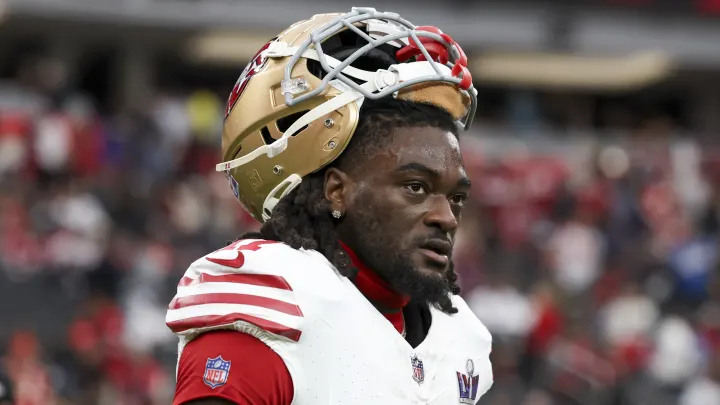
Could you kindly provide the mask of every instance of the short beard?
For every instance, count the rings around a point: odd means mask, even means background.
[[[441,274],[423,274],[412,262],[412,248],[403,248],[397,245],[398,241],[388,238],[389,233],[375,217],[365,212],[356,212],[353,219],[353,238],[355,253],[361,261],[385,281],[392,289],[401,294],[409,296],[412,300],[425,302],[431,305],[438,306],[440,300],[448,296],[451,292],[451,286],[446,273],[451,271],[451,267]],[[413,241],[412,246],[420,245],[424,241]]]

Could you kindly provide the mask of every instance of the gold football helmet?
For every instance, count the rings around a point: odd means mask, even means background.
[[[434,27],[417,27],[394,13],[379,12],[371,8],[354,8],[347,14],[321,14],[294,24],[262,48],[244,70],[229,97],[223,132],[222,149],[224,162],[217,165],[217,171],[225,171],[235,195],[246,210],[256,219],[263,222],[269,219],[275,204],[301,182],[303,177],[324,167],[337,158],[349,143],[357,125],[362,104],[365,99],[376,99],[388,96],[419,102],[433,103],[451,113],[461,128],[468,128],[472,121],[477,102],[471,76],[467,69],[467,58],[462,49],[451,37]]]

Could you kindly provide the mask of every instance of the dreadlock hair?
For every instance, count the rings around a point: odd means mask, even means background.
[[[345,150],[334,162],[322,169],[304,177],[301,183],[286,196],[279,201],[273,210],[271,218],[266,221],[259,232],[253,232],[242,235],[240,239],[253,238],[271,240],[282,242],[296,249],[302,248],[315,250],[321,253],[336,267],[340,274],[353,280],[359,270],[352,264],[348,255],[339,243],[339,239],[331,214],[330,203],[324,197],[324,179],[326,170],[331,166],[343,171],[348,171],[373,154],[390,144],[394,131],[401,128],[418,127],[436,127],[454,134],[458,136],[457,128],[451,115],[441,108],[428,104],[411,102],[389,98],[377,100],[365,100],[362,107],[358,124],[354,134]],[[459,294],[460,290],[452,261],[446,277],[454,294]],[[449,297],[443,297],[437,306],[446,313],[456,313],[457,309],[453,307]]]

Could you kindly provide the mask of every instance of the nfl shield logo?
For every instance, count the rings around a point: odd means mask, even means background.
[[[422,361],[415,355],[411,358],[411,362],[413,369],[413,378],[418,384],[422,384],[424,381],[424,366]]]
[[[220,356],[213,358],[208,358],[206,364],[205,371],[203,379],[205,384],[214,389],[223,385],[226,384],[230,369],[231,363],[230,361],[226,361]]]

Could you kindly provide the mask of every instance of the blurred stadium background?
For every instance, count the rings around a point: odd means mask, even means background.
[[[476,125],[463,141],[475,185],[474,198],[457,243],[456,259],[466,300],[494,334],[495,384],[482,405],[720,405],[720,227],[720,0],[510,0],[388,1],[353,4],[345,0],[0,0],[0,373],[11,377],[18,405],[169,405],[174,387],[175,340],[164,325],[164,309],[188,263],[255,226],[233,199],[223,175],[214,173],[224,101],[247,60],[270,37],[293,22],[318,12],[347,11],[354,4],[397,12],[417,24],[435,24],[454,37],[469,54],[481,105]]]

